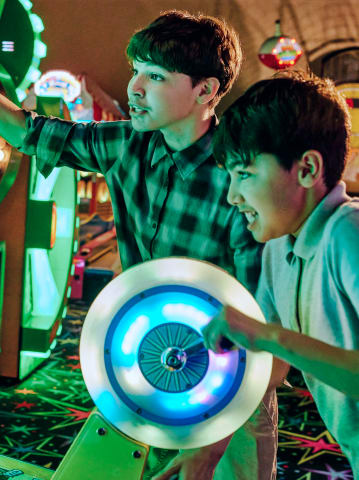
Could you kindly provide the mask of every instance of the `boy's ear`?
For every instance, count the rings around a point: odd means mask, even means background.
[[[319,180],[322,180],[323,174],[323,158],[320,152],[316,150],[309,150],[304,152],[298,163],[298,178],[299,184],[305,188],[310,188],[314,186]]]
[[[198,88],[197,103],[204,104],[209,103],[216,95],[220,86],[219,80],[215,77],[210,77],[202,80],[196,87]]]

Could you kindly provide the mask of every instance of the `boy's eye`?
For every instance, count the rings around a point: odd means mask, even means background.
[[[155,73],[151,73],[150,77],[152,80],[159,81],[163,81],[164,79],[165,78],[161,75]]]
[[[134,68],[132,68],[131,71],[133,76],[134,76],[139,72]]]
[[[241,170],[236,170],[238,171],[235,171],[236,176],[241,180],[245,180],[245,179],[249,178],[250,174],[249,172]]]
[[[246,179],[251,175],[247,172],[239,172],[239,175],[242,180]]]

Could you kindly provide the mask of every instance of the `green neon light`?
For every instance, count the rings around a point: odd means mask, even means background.
[[[16,91],[17,96],[19,100],[19,102],[21,102],[25,99],[27,95],[25,91],[19,88],[17,88]]]
[[[68,285],[69,274],[72,267],[72,261],[75,226],[77,221],[76,208],[77,185],[75,172],[67,168],[55,168],[47,179],[38,173],[34,157],[30,164],[29,187],[29,197],[28,202],[54,202],[56,206],[56,239],[52,249],[39,247],[35,248],[26,247],[25,251],[23,309],[22,327],[24,355],[20,354],[20,379],[27,374],[45,358],[48,352],[50,339],[54,337],[54,328],[61,332],[61,320],[66,314],[65,302],[71,291]]]
[[[32,6],[33,6],[31,1],[29,0],[19,0],[19,1],[27,11],[31,10]]]
[[[60,322],[59,327],[56,333],[56,337],[58,337],[62,332],[63,327],[62,322]],[[53,342],[50,346],[51,349],[53,349],[55,345],[56,347],[57,341],[55,338]],[[65,307],[64,309],[65,313],[67,311],[67,307]]]
[[[10,74],[14,81],[17,95],[20,101],[24,100],[27,88],[41,76],[41,72],[39,70],[40,60],[46,56],[47,47],[41,40],[40,34],[44,29],[44,25],[40,17],[36,14],[31,12],[32,2],[25,0],[1,0],[0,7],[0,13],[2,13],[0,21],[0,41],[11,42],[9,49],[0,51],[0,62]]]
[[[7,0],[0,0],[0,17],[1,17],[3,10],[3,9],[5,5],[5,1]]]
[[[15,180],[20,164],[22,154],[14,149],[11,152],[11,159],[0,181],[0,202],[2,201],[12,186]],[[11,77],[4,67],[0,63],[0,81],[5,91],[7,97],[11,100],[18,105],[20,105],[17,95],[16,96],[15,86]]]
[[[45,43],[38,39],[36,39],[35,41],[34,52],[35,54],[38,58],[42,58],[46,57],[47,51],[47,47]]]
[[[46,359],[50,357],[51,353],[51,349],[50,349],[45,352],[31,351],[22,350],[21,352],[21,356],[25,357],[38,358]]]
[[[56,206],[56,239],[52,249],[44,248],[40,245],[36,248],[25,245],[23,302],[22,319],[22,347],[25,353],[20,352],[19,378],[23,378],[41,363],[47,357],[49,349],[53,348],[55,339],[49,347],[49,343],[53,337],[56,329],[58,335],[61,330],[61,319],[66,316],[66,301],[71,292],[68,282],[69,274],[74,273],[72,259],[76,243],[74,238],[75,232],[80,223],[77,214],[77,172],[65,167],[54,169],[46,180],[36,169],[35,157],[30,162],[28,207],[31,202],[54,202]],[[44,115],[54,114],[54,99],[48,102],[43,98],[41,105]],[[26,211],[31,213],[31,207]],[[50,215],[47,215],[47,223]]]
[[[33,27],[34,32],[39,33],[41,33],[44,29],[44,25],[40,17],[37,15],[33,13],[32,13],[29,15],[31,23]]]
[[[26,80],[30,83],[28,84],[35,82],[41,75],[41,71],[33,66],[31,66],[28,71],[25,77],[25,81]]]
[[[71,264],[76,215],[75,217],[76,184],[74,172],[70,169],[58,168],[54,169],[50,176],[46,179],[37,172],[35,162],[31,161],[30,186],[29,190],[30,194],[29,201],[55,202],[57,208],[56,231],[56,238],[54,246],[51,250],[44,248],[26,248],[27,263],[25,271],[29,278],[26,282],[24,324],[28,323],[27,317],[43,317],[45,323],[50,321],[50,318],[57,319],[62,312],[63,300],[68,293],[66,286]]]

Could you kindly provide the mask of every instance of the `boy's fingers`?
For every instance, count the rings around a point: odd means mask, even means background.
[[[204,344],[207,349],[211,349],[213,351],[217,353],[224,353],[231,349],[233,347],[233,343],[225,337],[218,331],[212,331],[214,332],[208,331],[210,332],[207,332],[204,340]]]
[[[218,335],[216,332],[216,330],[212,324],[211,323],[205,327],[202,331],[204,342],[204,344],[207,349],[216,350],[216,347]]]
[[[219,347],[223,352],[227,352],[235,348],[236,346],[234,342],[233,342],[228,338],[224,336],[222,336],[219,341]]]

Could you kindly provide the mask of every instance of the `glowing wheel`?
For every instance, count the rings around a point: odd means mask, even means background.
[[[172,257],[151,261],[131,268],[108,284],[95,300],[88,313],[83,329],[80,347],[81,364],[86,385],[96,405],[106,419],[120,431],[137,440],[162,448],[194,448],[218,441],[232,433],[242,425],[255,410],[266,390],[270,376],[272,360],[270,354],[248,352],[242,349],[217,355],[203,347],[191,352],[188,347],[202,338],[201,330],[219,310],[222,304],[230,304],[262,321],[263,317],[257,304],[248,291],[225,271],[208,263],[190,259]]]

